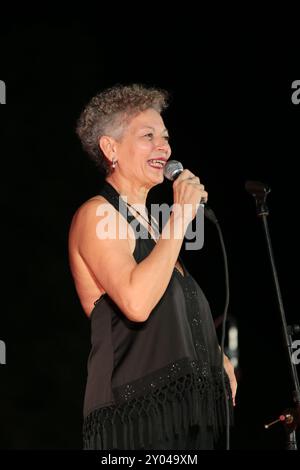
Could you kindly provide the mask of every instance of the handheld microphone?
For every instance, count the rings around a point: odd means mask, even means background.
[[[171,181],[175,181],[178,177],[183,171],[184,170],[183,166],[180,161],[173,160],[169,160],[164,167],[164,171],[163,171],[165,178]],[[219,223],[214,213],[210,207],[206,204],[204,200],[201,199],[200,204],[200,205],[204,210],[204,212],[205,216],[215,224]]]
[[[181,174],[184,169],[182,164],[178,161],[174,160],[169,160],[164,167],[164,177],[171,181],[175,181],[180,174]]]

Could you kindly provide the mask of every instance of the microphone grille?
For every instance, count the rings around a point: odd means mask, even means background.
[[[164,176],[169,180],[173,181],[183,170],[184,169],[182,164],[178,161],[174,160],[171,160],[167,162],[164,168]]]

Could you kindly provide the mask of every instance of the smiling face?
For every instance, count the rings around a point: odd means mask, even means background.
[[[116,156],[118,163],[115,171],[124,177],[150,188],[164,181],[163,170],[164,166],[171,154],[168,133],[161,116],[158,112],[153,109],[149,109],[132,118],[126,127],[120,140],[115,142]]]

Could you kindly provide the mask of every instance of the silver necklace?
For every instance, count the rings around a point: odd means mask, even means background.
[[[149,227],[154,230],[155,236],[159,237],[160,233],[158,224],[155,221],[155,224],[152,224],[148,217],[147,220],[135,207],[130,204],[126,202],[126,205],[134,210],[141,218],[145,220]],[[153,221],[152,217],[151,220]]]

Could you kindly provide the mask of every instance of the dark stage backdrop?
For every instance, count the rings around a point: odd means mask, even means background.
[[[227,29],[193,27],[184,35],[177,29],[152,26],[152,34],[140,23],[134,27],[104,31],[99,21],[12,21],[2,24],[0,78],[6,84],[6,104],[0,106],[1,204],[1,266],[2,304],[0,322],[0,339],[6,347],[6,364],[0,364],[0,449],[81,449],[82,406],[89,349],[89,320],[85,317],[75,292],[68,265],[67,238],[72,215],[81,203],[99,191],[103,180],[83,152],[74,131],[76,121],[82,108],[97,91],[114,84],[137,82],[166,88],[172,93],[172,102],[164,118],[170,131],[174,158],[199,175],[209,193],[209,203],[218,216],[224,235],[229,263],[231,296],[229,314],[236,319],[239,332],[239,384],[232,444],[233,449],[282,449],[285,443],[284,429],[279,427],[264,431],[264,423],[276,418],[284,408],[292,404],[291,385],[282,337],[280,320],[261,221],[256,217],[254,201],[244,190],[246,179],[257,179],[268,183],[272,189],[268,200],[270,212],[269,223],[285,308],[289,322],[299,321],[298,294],[298,255],[299,251],[298,206],[298,175],[300,106],[292,102],[292,82],[300,78],[292,43],[282,43],[279,36],[260,32],[254,27],[242,28],[234,34]],[[205,244],[201,251],[183,253],[186,264],[207,295],[215,319],[222,315],[225,295],[222,257],[216,229],[205,221]],[[151,191],[149,202],[171,202],[171,186],[167,182]]]

